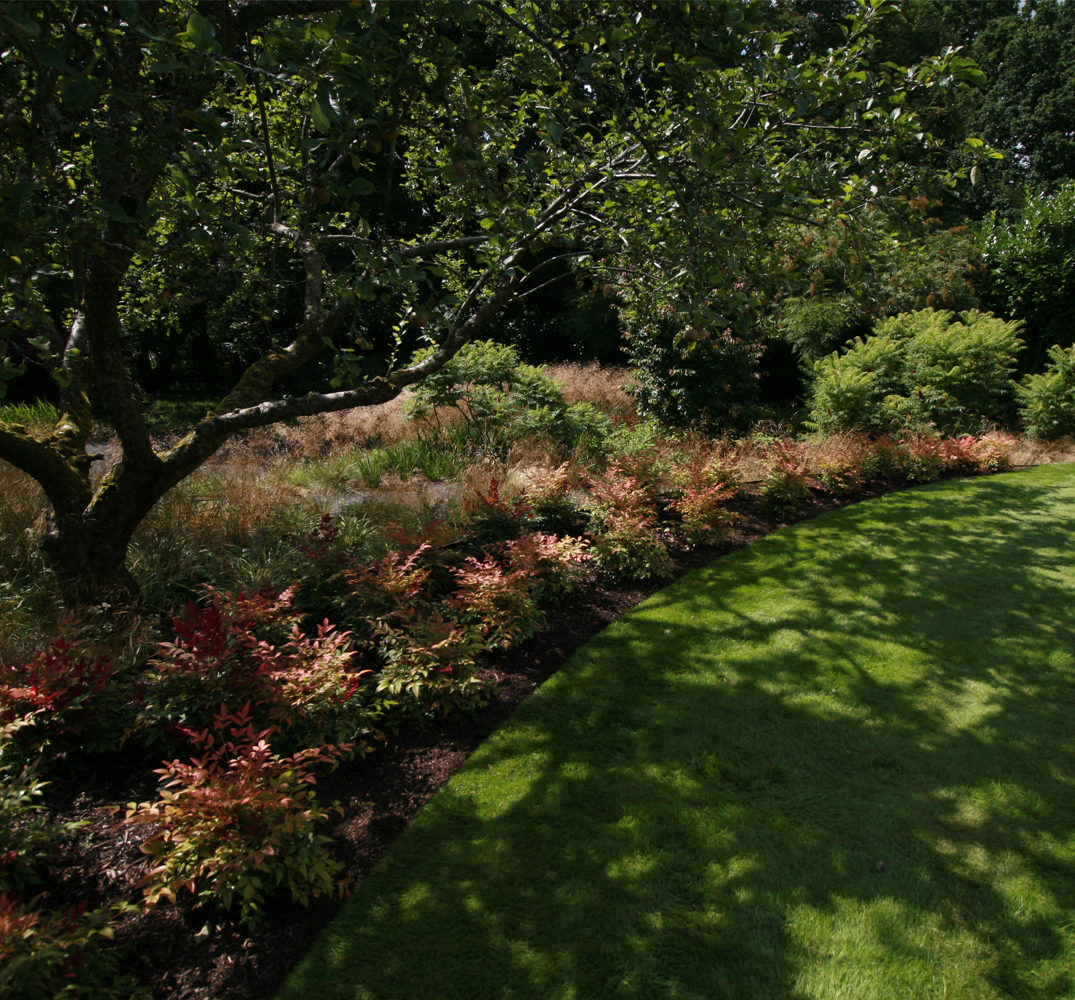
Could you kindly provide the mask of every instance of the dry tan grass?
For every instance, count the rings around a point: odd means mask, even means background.
[[[1026,466],[1075,461],[1075,438],[1067,437],[1047,442],[1025,437],[1019,437],[1011,458],[1013,466]]]
[[[554,364],[546,367],[547,375],[562,385],[566,402],[570,405],[582,402],[588,402],[611,416],[617,416],[623,419],[630,419],[636,416],[634,401],[626,389],[633,381],[633,376],[627,367],[603,366],[595,362],[590,364],[567,363]]]

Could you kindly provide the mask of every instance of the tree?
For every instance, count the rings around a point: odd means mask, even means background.
[[[438,369],[503,310],[563,275],[561,261],[588,261],[595,274],[608,274],[635,313],[703,296],[702,322],[721,330],[728,298],[712,294],[752,267],[765,272],[764,228],[775,217],[852,213],[872,199],[908,192],[915,175],[900,168],[901,152],[928,143],[906,101],[976,77],[974,66],[951,51],[908,70],[867,64],[871,27],[886,4],[872,0],[848,22],[842,47],[803,58],[786,53],[756,4],[550,3],[537,6],[483,1],[391,4],[257,0],[10,4],[2,6],[2,186],[3,377],[16,379],[30,360],[50,372],[64,415],[47,435],[0,423],[0,456],[40,482],[52,508],[45,547],[68,603],[130,597],[136,590],[124,560],[133,531],[156,502],[238,432],[291,417],[381,403]],[[249,357],[229,392],[172,448],[155,448],[125,348],[131,327],[159,322],[162,338],[178,301],[213,300]],[[114,430],[122,460],[95,486],[87,446],[95,420]],[[373,310],[394,317],[393,342],[371,352],[363,319]],[[327,380],[314,391],[288,396],[293,380],[321,365]],[[221,285],[241,289],[226,309],[214,295]],[[411,345],[433,346],[412,362]]]
[[[985,174],[982,189],[986,208],[996,208],[1007,214],[1015,214],[1021,207],[1026,190],[1033,194],[1055,191],[1063,181],[1075,179],[1075,136],[1070,123],[1075,119],[1075,5],[1055,0],[1030,0],[1005,17],[999,17],[985,24],[970,50],[987,71],[988,85],[976,99],[964,101],[967,128],[1006,155]]]

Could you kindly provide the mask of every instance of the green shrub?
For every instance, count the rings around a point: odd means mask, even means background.
[[[35,766],[27,765],[17,771],[0,772],[0,892],[22,891],[39,881],[38,868],[52,848],[76,829],[78,824],[73,823],[61,824],[52,819],[41,800],[46,783],[38,778]]]
[[[987,271],[977,286],[983,305],[1002,315],[1023,319],[1029,351],[1022,361],[1025,370],[1035,371],[1046,362],[1048,345],[1070,346],[1075,338],[1075,324],[1071,321],[1075,310],[1075,181],[1069,181],[1053,194],[1028,192],[1021,216],[1013,220],[1003,220],[994,212],[983,223],[980,234]]]
[[[1049,351],[1049,361],[1043,372],[1026,376],[1018,386],[1017,393],[1020,406],[1020,415],[1030,435],[1045,439],[1053,439],[1070,434],[1075,434],[1075,347],[1063,348],[1055,344]]]
[[[637,325],[627,332],[627,351],[636,381],[631,388],[639,415],[655,420],[668,427],[699,427],[707,430],[740,429],[747,427],[758,416],[759,388],[756,370],[761,353],[760,346],[736,336],[731,328],[715,331],[691,326],[680,330],[672,319],[658,319],[649,324]]]
[[[907,428],[932,427],[942,433],[963,433],[980,429],[986,423],[1005,422],[1010,416],[1016,388],[1011,378],[1020,344],[1018,322],[1008,322],[975,310],[959,314],[929,309],[885,319],[876,325],[873,336],[858,339],[845,354],[833,354],[813,364],[809,422],[819,430],[856,429],[882,433]]]
[[[588,404],[567,405],[561,385],[547,375],[542,368],[521,363],[514,347],[490,341],[477,341],[466,344],[442,369],[426,378],[416,387],[407,407],[408,416],[443,431],[442,415],[452,410],[462,422],[470,440],[481,448],[503,455],[518,438],[547,436],[567,447],[581,446],[595,450],[611,429],[611,420]],[[432,347],[415,354],[415,362],[432,354]]]
[[[0,891],[0,995],[7,1000],[73,1000],[80,997],[89,1000],[127,1000],[150,997],[149,991],[139,987],[130,975],[121,971],[119,955],[108,945],[114,934],[114,925],[122,914],[130,908],[129,904],[89,910],[83,903],[58,912],[38,909],[33,902],[23,903],[13,896]]]

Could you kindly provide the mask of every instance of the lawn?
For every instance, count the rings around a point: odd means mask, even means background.
[[[787,529],[677,582],[602,633],[513,716],[428,807],[351,900],[286,986],[279,998],[602,1000],[607,998],[963,998],[1075,996],[1075,795],[1073,791],[1075,675],[1075,467],[1067,464],[977,480],[949,481],[867,502]]]

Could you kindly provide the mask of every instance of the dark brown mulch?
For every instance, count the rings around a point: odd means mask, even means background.
[[[491,657],[483,668],[492,693],[487,706],[472,716],[410,726],[364,758],[343,765],[319,784],[319,799],[341,802],[345,812],[332,832],[338,857],[345,862],[349,884],[358,884],[427,801],[465,761],[472,751],[583,643],[664,583],[617,587],[595,579],[561,607],[550,609],[542,633],[511,651]],[[215,912],[186,912],[168,905],[127,917],[115,939],[126,952],[128,967],[158,997],[173,1000],[261,1000],[272,995],[336,911],[337,902],[323,901],[304,907],[281,898],[270,910],[263,926],[253,932]],[[139,897],[138,881],[147,866],[131,830],[121,831],[108,804],[152,797],[156,777],[119,760],[96,774],[73,776],[67,788],[52,792],[65,817],[86,822],[78,842],[65,848],[50,871],[49,902],[82,900],[94,905]],[[783,524],[748,500],[740,501],[735,536],[719,550],[675,552],[677,575],[760,538]],[[842,504],[818,495],[803,516],[809,517]],[[884,483],[857,496],[878,495],[895,487]]]

